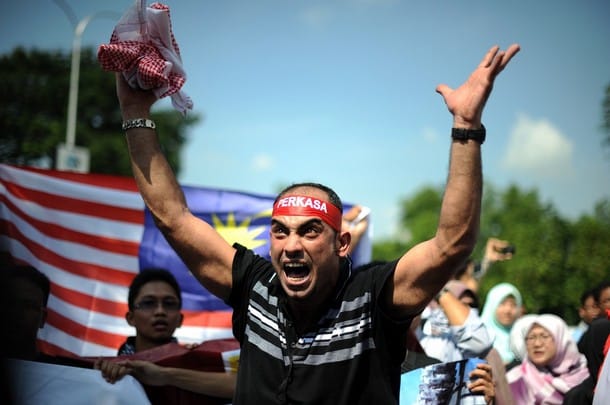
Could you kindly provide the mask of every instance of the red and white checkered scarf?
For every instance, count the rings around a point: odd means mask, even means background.
[[[110,43],[101,45],[98,50],[98,60],[105,71],[122,72],[127,81],[133,88],[152,89],[158,99],[171,95],[173,107],[184,114],[193,107],[192,100],[181,89],[186,80],[186,74],[183,68],[179,48],[172,31],[169,11],[169,7],[160,3],[154,3],[146,8],[143,0],[136,0],[134,6],[127,10],[115,27],[110,39]]]

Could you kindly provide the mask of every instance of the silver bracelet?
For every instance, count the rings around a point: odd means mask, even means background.
[[[129,129],[136,128],[146,128],[155,130],[156,126],[155,122],[149,119],[143,118],[137,118],[135,119],[130,119],[123,121],[122,126],[122,130],[125,131]]]

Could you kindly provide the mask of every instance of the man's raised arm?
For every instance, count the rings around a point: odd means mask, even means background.
[[[223,299],[227,298],[230,292],[232,277],[231,270],[234,250],[210,225],[191,214],[186,204],[186,200],[174,174],[160,148],[156,132],[151,126],[150,109],[156,98],[152,91],[135,90],[130,87],[120,73],[116,75],[117,93],[125,126],[125,131],[135,179],[145,203],[150,210],[158,227],[191,271],[208,291]]]
[[[481,122],[483,109],[492,89],[494,80],[519,50],[519,45],[512,45],[505,51],[500,51],[497,46],[492,47],[464,84],[454,90],[445,85],[439,85],[436,90],[443,98],[453,118],[452,142],[450,156],[449,172],[436,233],[433,238],[417,245],[400,258],[392,283],[387,286],[387,303],[394,313],[400,315],[418,313],[450,278],[459,265],[466,261],[474,248],[478,236],[482,190],[481,149],[483,127]]]

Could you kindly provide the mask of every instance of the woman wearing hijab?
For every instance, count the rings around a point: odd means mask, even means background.
[[[494,341],[493,346],[499,353],[505,365],[507,365],[514,361],[515,357],[510,347],[510,332],[514,322],[522,315],[522,297],[518,289],[513,285],[509,283],[500,283],[494,287],[488,292],[481,316],[483,322],[492,336]]]
[[[567,324],[558,316],[550,314],[545,314],[534,317],[525,336],[526,356],[521,364],[511,369],[507,374],[507,379],[516,404],[562,404],[565,393],[586,379],[589,375],[586,359],[579,351],[569,332]]]
[[[533,322],[539,315],[537,314],[527,314],[518,318],[514,323],[510,331],[509,342],[510,348],[514,355],[514,361],[505,367],[508,370],[515,366],[519,365],[525,359],[527,352],[526,342],[525,338]]]

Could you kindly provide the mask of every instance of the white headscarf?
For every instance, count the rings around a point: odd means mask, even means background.
[[[533,317],[525,333],[528,333],[535,324],[544,328],[552,335],[556,348],[555,355],[546,366],[540,368],[533,364],[526,355],[520,366],[512,368],[507,374],[507,379],[516,404],[562,404],[565,393],[575,386],[579,384],[589,376],[586,359],[578,350],[576,343],[572,339],[566,323],[559,317],[551,314],[544,314]]]
[[[515,321],[511,329],[509,339],[510,340],[509,345],[517,361],[521,362],[527,355],[527,350],[525,342],[525,338],[534,320],[539,315],[535,314],[526,314]]]

